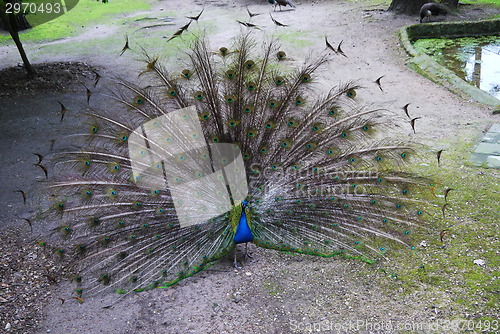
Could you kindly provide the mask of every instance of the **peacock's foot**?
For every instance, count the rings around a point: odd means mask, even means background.
[[[243,269],[240,265],[239,267],[237,260],[236,262],[236,258],[233,263],[233,265],[236,269],[240,270]]]

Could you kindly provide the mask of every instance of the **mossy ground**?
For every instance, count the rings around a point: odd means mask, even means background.
[[[477,5],[482,5],[499,7],[500,9],[500,0],[464,0],[460,2],[464,4]],[[489,18],[500,18],[500,14],[496,14]]]
[[[443,217],[440,207],[433,210],[429,228],[416,238],[426,242],[426,247],[418,246],[414,252],[403,251],[398,252],[383,271],[388,279],[382,281],[389,291],[398,290],[404,294],[410,294],[416,291],[425,290],[428,296],[436,296],[435,306],[446,311],[451,319],[460,319],[459,313],[472,315],[475,320],[495,320],[500,306],[500,259],[498,252],[500,245],[499,233],[500,225],[498,214],[500,208],[498,200],[500,192],[500,172],[495,169],[476,167],[467,161],[479,138],[470,138],[459,142],[448,139],[439,143],[444,147],[449,147],[442,153],[440,167],[433,152],[429,152],[429,159],[410,166],[410,170],[436,180],[436,185],[451,189],[445,202],[442,194],[436,193],[441,203],[446,205]],[[442,241],[440,236],[443,230],[444,234]]]

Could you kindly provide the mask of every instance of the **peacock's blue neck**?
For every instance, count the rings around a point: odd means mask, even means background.
[[[247,216],[245,210],[247,203],[248,202],[244,201],[242,203],[242,210],[241,214],[235,234],[234,238],[234,242],[237,244],[241,243],[245,243],[249,242],[253,240],[253,235],[250,229],[248,222]]]

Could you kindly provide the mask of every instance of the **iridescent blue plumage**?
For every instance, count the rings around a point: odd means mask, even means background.
[[[253,239],[253,235],[250,228],[248,221],[247,216],[245,211],[248,203],[247,201],[243,201],[242,204],[242,210],[233,241],[237,244],[251,242]]]

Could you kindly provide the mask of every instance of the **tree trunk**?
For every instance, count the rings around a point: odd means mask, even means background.
[[[441,3],[449,7],[456,8],[458,7],[458,4],[459,0],[442,0]]]
[[[471,83],[475,86],[475,87],[480,88],[481,78],[482,48],[478,46],[476,47],[475,48],[475,53],[474,64]]]
[[[26,15],[23,13],[19,13],[15,15],[16,19],[16,22],[18,31],[21,31],[26,29],[33,28],[32,27],[26,18]],[[3,22],[8,19],[3,15],[0,15],[0,30],[9,31],[8,28],[7,22]]]
[[[393,11],[400,14],[417,15],[418,15],[419,11],[423,4],[424,4],[430,1],[428,0],[392,0],[392,1],[388,9],[389,11]]]
[[[393,11],[399,14],[418,15],[422,6],[426,3],[431,2],[440,2],[447,6],[456,8],[458,5],[458,0],[444,0],[440,1],[422,0],[392,0],[392,1],[387,11]]]
[[[2,9],[2,20],[10,34],[16,45],[18,49],[20,55],[23,61],[26,72],[29,79],[34,78],[35,72],[27,57],[27,56],[20,40],[18,32],[19,30],[17,23],[18,19],[14,13],[4,13]]]

